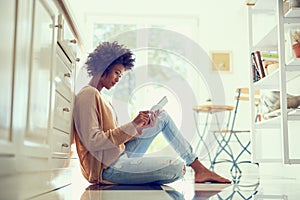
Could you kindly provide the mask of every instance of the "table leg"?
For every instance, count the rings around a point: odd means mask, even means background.
[[[197,136],[198,134],[199,139],[195,148],[195,152],[198,152],[198,150],[200,146],[201,143],[203,143],[203,145],[206,150],[208,154],[208,158],[211,166],[211,161],[210,148],[209,150],[208,146],[205,141],[205,136],[207,133],[208,121],[210,113],[207,113],[206,116],[205,123],[202,131],[201,132],[199,122],[200,120],[199,113],[194,112],[194,118],[196,126]]]

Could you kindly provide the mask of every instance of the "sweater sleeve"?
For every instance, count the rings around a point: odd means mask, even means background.
[[[113,123],[112,117],[106,117],[106,119],[103,119],[104,115],[107,116],[111,116],[104,112],[110,112],[106,106],[104,109],[104,103],[98,93],[97,89],[88,89],[83,93],[81,93],[76,96],[74,109],[73,114],[74,122],[76,130],[82,142],[89,151],[96,151],[108,149],[115,148],[122,144],[126,142],[137,135],[136,129],[132,122],[130,122],[122,126],[118,127],[114,127],[110,129],[104,131],[101,124],[109,122],[109,123]]]

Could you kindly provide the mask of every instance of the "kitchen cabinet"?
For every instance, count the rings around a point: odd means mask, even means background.
[[[68,6],[64,0],[1,0],[0,27],[2,34],[4,44],[0,48],[1,61],[0,74],[0,110],[0,190],[1,198],[6,199],[26,199],[55,189],[71,183],[71,174],[77,160],[72,155],[73,127],[72,120],[72,114],[74,99],[75,76],[78,65],[80,52],[85,48],[77,28],[76,23],[67,8]]]

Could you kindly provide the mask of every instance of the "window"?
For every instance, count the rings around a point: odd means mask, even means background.
[[[170,49],[164,49],[154,48],[149,45],[152,40],[161,37],[158,35],[145,35],[141,30],[147,28],[159,28],[163,31],[164,30],[174,31],[196,41],[197,31],[197,18],[190,17],[182,18],[161,17],[157,18],[142,17],[110,16],[94,17],[90,16],[88,19],[92,29],[91,52],[100,42],[107,41],[117,41],[122,44],[133,50],[136,56],[136,63],[133,71],[130,71],[125,74],[118,85],[105,93],[112,97],[112,101],[118,113],[120,123],[126,123],[136,115],[139,110],[148,109],[165,95],[168,96],[169,101],[165,108],[173,118],[177,126],[180,127],[182,120],[182,108],[187,106],[192,110],[192,105],[183,105],[176,91],[183,88],[177,87],[179,84],[184,85],[193,93],[198,101],[205,101],[209,95],[207,88],[201,77],[193,65],[185,58]],[[160,138],[156,142],[161,144],[157,145],[153,145],[161,148],[166,145],[161,143]],[[160,150],[151,148],[149,152]],[[175,40],[173,45],[177,45]]]

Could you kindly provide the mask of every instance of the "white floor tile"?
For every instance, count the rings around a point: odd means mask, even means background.
[[[300,183],[298,179],[277,178],[270,176],[266,177],[246,176],[237,184],[194,184],[192,174],[187,173],[186,177],[183,179],[167,185],[161,186],[162,190],[135,190],[131,189],[127,190],[122,189],[89,189],[89,184],[81,180],[77,181],[75,179],[73,184],[52,192],[33,198],[35,200],[105,200],[161,200],[206,200],[204,199],[213,200],[219,200],[226,199],[236,200],[251,199],[255,200],[268,199],[272,200],[276,199],[291,200],[300,200]]]

